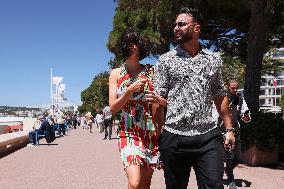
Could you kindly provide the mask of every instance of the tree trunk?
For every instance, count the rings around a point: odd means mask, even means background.
[[[259,102],[260,84],[262,64],[264,54],[265,50],[266,32],[266,27],[267,27],[265,11],[267,0],[252,0],[250,6],[251,11],[250,20],[250,24],[248,42],[247,56],[246,71],[244,91],[244,96],[247,103],[251,111],[259,111]]]

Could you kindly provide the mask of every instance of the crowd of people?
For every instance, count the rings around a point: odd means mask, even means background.
[[[98,110],[95,117],[90,111],[85,114],[80,116],[79,114],[65,115],[61,110],[57,110],[54,114],[54,116],[48,115],[50,116],[45,117],[42,115],[38,116],[36,123],[35,121],[34,129],[29,132],[29,142],[28,146],[35,146],[38,140],[42,138],[46,138],[47,143],[51,143],[55,140],[55,136],[61,137],[66,135],[66,130],[76,129],[80,128],[89,130],[91,134],[93,131],[93,125],[95,125],[99,133],[103,133],[105,130],[105,137],[102,139],[107,139],[112,140],[112,130],[118,128],[112,126],[116,123],[112,116],[109,106],[107,106],[102,110]],[[54,132],[54,139],[50,141],[50,132]],[[114,131],[117,133],[117,130]]]
[[[250,114],[244,99],[235,94],[239,85],[236,80],[229,81],[226,88],[221,77],[222,58],[219,53],[213,52],[202,46],[199,40],[202,26],[202,17],[197,9],[182,8],[176,17],[173,29],[176,47],[160,56],[155,66],[139,64],[141,60],[148,55],[142,35],[130,28],[126,29],[121,38],[121,50],[124,60],[122,66],[111,71],[109,79],[109,104],[111,112],[115,115],[120,112],[121,117],[118,135],[118,148],[128,181],[128,189],[149,189],[154,169],[162,168],[164,172],[165,183],[167,189],[187,189],[191,167],[195,170],[198,189],[223,189],[224,158],[227,164],[225,171],[229,181],[228,185],[229,189],[235,189],[233,170],[239,161],[238,152],[240,148],[240,118],[245,122],[250,122]]]

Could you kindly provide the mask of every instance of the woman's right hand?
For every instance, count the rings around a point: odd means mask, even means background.
[[[129,86],[127,89],[132,94],[135,92],[143,92],[145,85],[147,81],[147,79],[140,79],[142,80],[138,80]]]

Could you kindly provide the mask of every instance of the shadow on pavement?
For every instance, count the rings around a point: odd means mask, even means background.
[[[39,144],[39,146],[50,146],[57,145],[59,144],[55,144],[53,143],[51,144]]]
[[[260,167],[276,170],[284,170],[284,163],[278,163],[280,164],[270,165],[265,165],[253,166],[246,164],[245,165],[245,166],[252,167]]]
[[[235,179],[235,183],[237,187],[250,187],[252,183],[249,181],[242,179]],[[230,182],[226,179],[223,180],[223,185],[228,185],[229,183]]]
[[[69,135],[58,135],[54,138],[61,138]]]
[[[284,164],[277,164],[275,165],[265,166],[261,166],[263,167],[276,170],[284,170]]]

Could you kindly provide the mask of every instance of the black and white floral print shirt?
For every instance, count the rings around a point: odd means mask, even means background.
[[[164,129],[172,133],[187,136],[201,135],[217,127],[217,125],[212,116],[212,109],[213,97],[220,96],[227,96],[221,77],[221,72],[222,60],[220,54],[212,52],[206,49],[202,49],[197,56],[192,57],[178,45],[173,49],[167,53],[161,55],[154,69],[154,89],[157,94],[167,99],[167,111]]]

